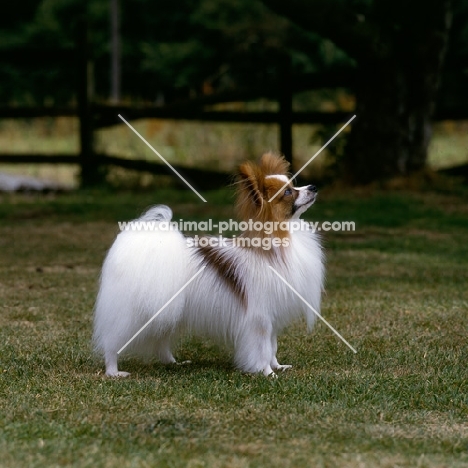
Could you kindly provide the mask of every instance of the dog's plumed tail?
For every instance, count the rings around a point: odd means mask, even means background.
[[[151,207],[138,218],[138,221],[171,221],[173,215],[172,211],[168,206],[164,205],[156,205]]]

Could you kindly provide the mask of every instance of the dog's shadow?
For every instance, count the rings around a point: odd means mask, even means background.
[[[140,359],[130,357],[125,359],[119,364],[119,368],[130,373],[129,379],[136,377],[151,377],[158,378],[183,376],[183,377],[199,375],[216,374],[229,374],[236,371],[233,365],[229,360],[220,357],[217,359],[203,359],[191,360],[193,359],[181,360],[173,364],[163,364],[155,360],[149,360],[143,361]]]
[[[162,364],[156,359],[148,359],[144,360],[132,357],[122,358],[118,368],[131,373],[130,378],[137,375],[142,377],[145,376],[162,377],[175,376],[193,376],[201,374],[209,374],[216,373],[229,374],[235,371],[232,361],[232,357],[227,350],[219,347],[211,342],[194,338],[188,338],[177,347],[175,354],[177,362],[173,364]]]

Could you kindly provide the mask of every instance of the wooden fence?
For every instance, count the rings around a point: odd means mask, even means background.
[[[93,102],[92,89],[92,63],[89,57],[86,28],[82,26],[78,31],[76,48],[67,50],[13,50],[0,53],[0,59],[20,63],[33,60],[43,66],[47,62],[61,63],[76,67],[76,85],[77,107],[0,107],[0,118],[24,118],[74,116],[79,118],[79,155],[63,154],[44,155],[34,154],[11,154],[0,152],[0,163],[19,164],[79,164],[81,169],[81,182],[83,186],[95,184],[100,178],[99,168],[104,165],[111,165],[158,174],[174,174],[166,165],[144,160],[127,159],[105,154],[96,154],[93,148],[93,133],[95,129],[121,124],[118,114],[124,116],[126,120],[149,118],[202,121],[207,122],[271,123],[279,125],[280,150],[288,160],[292,161],[293,148],[292,129],[293,124],[304,123],[336,124],[344,122],[350,118],[349,113],[293,112],[293,91],[298,91],[323,87],[353,86],[354,76],[352,72],[339,70],[303,77],[301,81],[292,82],[290,69],[284,61],[279,69],[283,70],[279,85],[257,89],[253,88],[220,94],[203,96],[189,101],[160,107],[151,106],[141,107],[97,104]],[[207,106],[224,102],[245,101],[262,97],[276,99],[279,103],[279,110],[275,112],[249,112],[213,111],[205,110]],[[225,175],[213,171],[174,165],[176,169],[189,179],[203,187],[225,185]],[[468,116],[446,116],[438,114],[438,118],[465,118]]]

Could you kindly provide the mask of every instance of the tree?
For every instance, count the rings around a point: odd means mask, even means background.
[[[111,26],[110,30],[111,42],[111,74],[110,78],[111,84],[111,101],[115,104],[119,102],[121,97],[121,82],[120,41],[120,15],[119,0],[110,0],[109,8],[110,10],[110,20]]]
[[[355,90],[357,100],[356,115],[347,149],[347,174],[355,181],[364,183],[401,174],[405,175],[424,168],[431,134],[431,117],[434,111],[436,93],[439,83],[450,29],[452,5],[450,0],[290,0],[263,0],[264,4],[280,15],[289,19],[305,30],[317,33],[329,39],[356,61],[357,75]]]

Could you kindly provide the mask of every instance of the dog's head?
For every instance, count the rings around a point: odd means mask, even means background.
[[[265,153],[258,164],[249,161],[240,165],[236,207],[241,220],[252,220],[280,222],[300,217],[315,201],[317,193],[317,188],[313,185],[301,187],[294,187],[288,176],[289,163],[283,157],[270,153]]]

